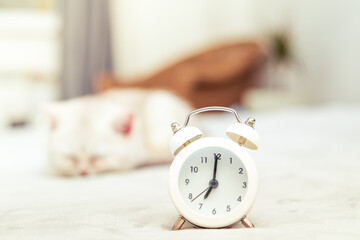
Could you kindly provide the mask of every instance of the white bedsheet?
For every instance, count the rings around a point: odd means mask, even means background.
[[[126,172],[86,178],[60,178],[47,175],[43,173],[45,140],[40,130],[32,129],[0,133],[0,239],[173,239],[322,239],[360,239],[360,108],[356,106],[324,106],[309,109],[301,108],[272,112],[252,113],[257,119],[256,127],[262,138],[261,146],[257,152],[250,152],[258,168],[260,184],[257,200],[248,218],[256,224],[256,229],[241,228],[208,230],[191,228],[179,231],[169,231],[178,215],[170,200],[167,190],[167,176],[168,166],[150,167]],[[220,134],[233,119],[231,115],[206,115],[206,127],[211,133]],[[246,117],[242,112],[242,120]]]

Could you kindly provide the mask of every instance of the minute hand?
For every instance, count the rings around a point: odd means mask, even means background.
[[[209,183],[210,187],[204,196],[204,199],[206,199],[209,195],[212,190],[212,189],[217,187],[218,183],[216,179],[217,166],[218,160],[219,160],[221,156],[220,154],[215,154],[214,152],[214,164],[213,177],[211,181]]]
[[[212,180],[215,181],[216,179],[217,165],[219,157],[220,159],[219,154],[217,155],[214,153],[215,162],[214,163],[213,178]]]

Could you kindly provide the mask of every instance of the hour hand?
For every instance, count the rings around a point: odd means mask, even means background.
[[[210,186],[205,195],[204,194],[204,199],[206,199],[209,195],[213,188],[216,188],[218,185],[218,181],[213,179],[211,180],[210,180],[209,184]]]
[[[204,196],[204,199],[208,199],[207,198],[212,190],[213,188],[214,187],[209,187],[209,188]]]

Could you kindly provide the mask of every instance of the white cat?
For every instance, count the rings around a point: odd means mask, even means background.
[[[52,168],[57,174],[69,176],[96,174],[103,172],[129,169],[139,166],[160,163],[169,162],[171,158],[168,148],[169,140],[172,134],[170,126],[172,122],[177,121],[182,123],[187,113],[191,111],[190,105],[183,100],[168,92],[160,90],[125,89],[127,90],[112,90],[99,95],[89,96],[52,104],[47,110],[49,122],[49,134],[48,157]]]

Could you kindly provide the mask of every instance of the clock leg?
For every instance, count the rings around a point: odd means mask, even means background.
[[[243,225],[247,228],[255,228],[254,224],[251,223],[250,220],[247,219],[246,216],[240,220]]]
[[[174,224],[171,230],[180,230],[184,223],[185,223],[185,219],[181,216],[179,216],[179,217]]]

